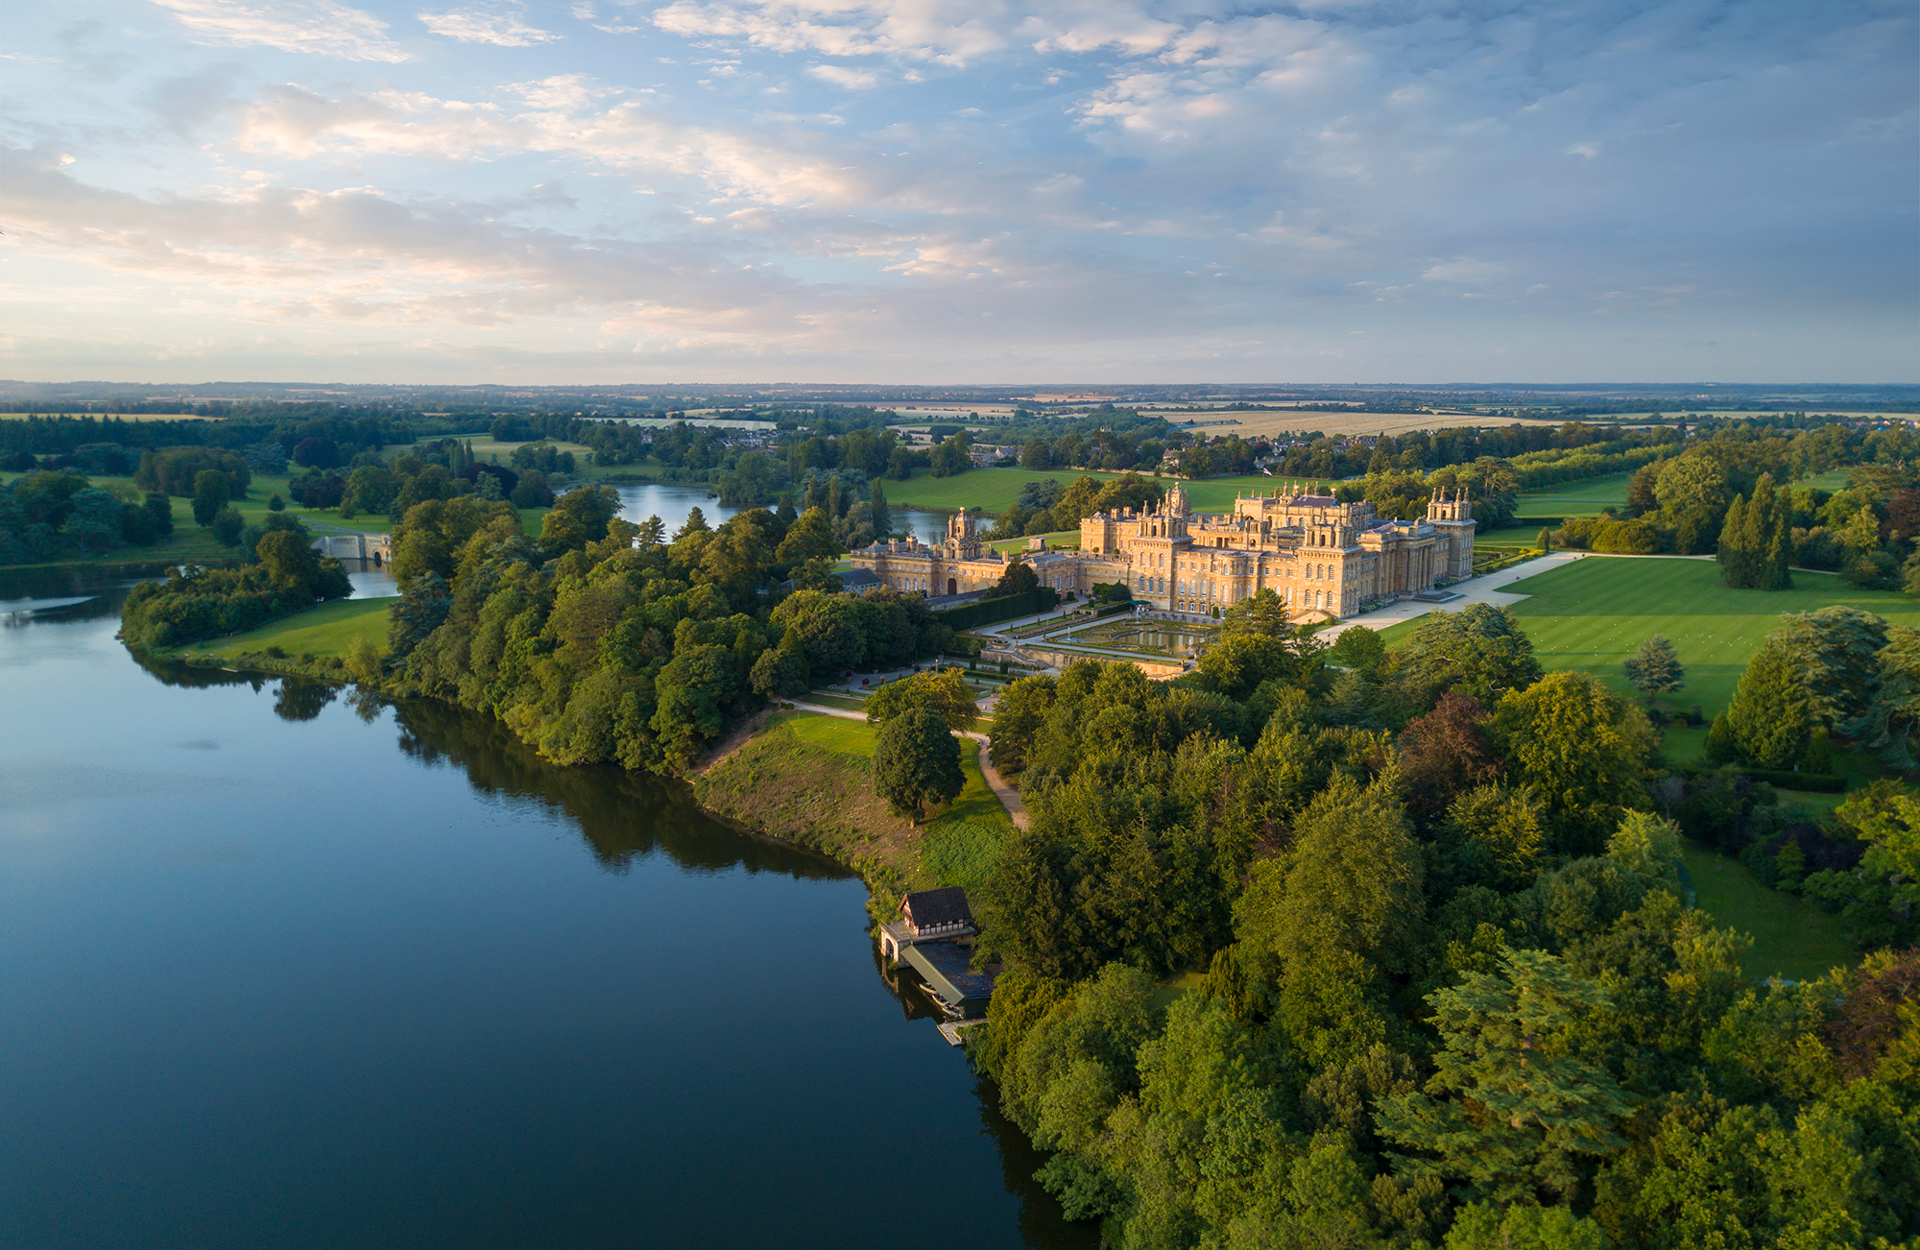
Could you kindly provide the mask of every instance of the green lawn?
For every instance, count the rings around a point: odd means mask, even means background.
[[[1064,486],[1076,478],[1090,474],[1067,471],[1034,471],[1018,469],[973,469],[951,477],[933,478],[926,469],[918,469],[912,481],[883,480],[883,489],[889,505],[936,511],[954,512],[964,507],[997,515],[1012,506],[1022,489],[1029,483],[1042,480],[1056,480]],[[1090,475],[1106,479],[1117,475],[1100,473]]]
[[[1804,488],[1822,489],[1831,492],[1837,492],[1845,488],[1854,471],[1852,467],[1842,467],[1807,477],[1793,483],[1795,489]]]
[[[1696,892],[1695,904],[1723,927],[1731,927],[1749,935],[1754,940],[1744,968],[1753,977],[1777,976],[1791,980],[1812,980],[1834,967],[1853,964],[1858,956],[1842,922],[1799,898],[1763,886],[1739,861],[1685,841],[1682,855]]]
[[[1078,478],[1089,476],[1105,481],[1121,476],[1117,473],[1067,470],[975,469],[948,478],[934,478],[922,468],[910,482],[884,481],[884,488],[888,504],[937,511],[956,511],[963,507],[997,515],[1011,506],[1027,483],[1042,480],[1056,480],[1065,485]],[[1283,479],[1257,475],[1186,482],[1164,477],[1157,479],[1164,488],[1182,485],[1194,511],[1230,512],[1236,495],[1269,492],[1284,485]]]
[[[1521,493],[1517,499],[1516,522],[1525,517],[1548,517],[1597,515],[1607,506],[1624,507],[1632,474],[1618,474],[1584,481],[1572,482]]]
[[[1026,551],[1028,543],[1032,537],[1044,537],[1047,541],[1049,550],[1067,549],[1078,550],[1081,542],[1081,536],[1078,530],[1051,532],[1043,535],[1029,536],[1013,539],[996,541],[987,545],[993,550],[1003,553],[1015,551]]]
[[[1722,583],[1716,563],[1707,560],[1608,558],[1594,555],[1504,587],[1507,592],[1532,596],[1513,607],[1545,669],[1584,669],[1623,695],[1633,695],[1620,665],[1649,635],[1660,633],[1671,639],[1686,670],[1686,688],[1664,701],[1682,710],[1698,704],[1710,718],[1725,707],[1745,666],[1767,633],[1780,626],[1779,615],[1839,604],[1856,607],[1912,627],[1920,627],[1920,604],[1898,592],[1857,590],[1838,576],[1795,572],[1793,590],[1774,592],[1731,590]],[[1403,642],[1417,625],[1416,620],[1382,631],[1389,647]]]
[[[870,758],[874,749],[874,731],[865,721],[806,712],[796,712],[778,718],[776,723],[785,725],[803,742],[835,753]]]
[[[998,856],[1001,838],[1012,826],[1005,808],[986,783],[979,766],[980,743],[964,737],[959,740],[965,787],[953,803],[928,822],[923,834],[921,852],[922,869],[938,884],[957,884],[973,890],[984,884]],[[865,721],[795,711],[773,721],[791,730],[802,742],[840,754],[870,759],[874,750],[875,732]]]
[[[387,649],[388,612],[396,597],[375,597],[332,601],[250,632],[180,650],[180,656],[231,659],[245,652],[261,652],[276,644],[292,658],[311,653],[315,657],[346,656],[355,636],[364,636],[384,653]]]

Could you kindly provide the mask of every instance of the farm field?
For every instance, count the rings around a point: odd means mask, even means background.
[[[249,632],[214,641],[216,645],[200,645],[183,648],[177,653],[183,657],[206,657],[232,659],[244,652],[261,652],[275,645],[294,658],[308,653],[317,657],[346,656],[356,636],[364,637],[384,654],[387,650],[388,613],[397,596],[332,601]]]
[[[1649,634],[1662,633],[1672,641],[1686,670],[1686,687],[1668,701],[1677,708],[1701,707],[1710,718],[1725,707],[1746,664],[1782,613],[1808,611],[1837,603],[1857,607],[1905,625],[1920,627],[1920,603],[1898,592],[1858,590],[1835,575],[1794,573],[1794,589],[1776,592],[1731,590],[1721,582],[1717,564],[1710,560],[1675,558],[1619,558],[1591,556],[1509,585],[1504,592],[1531,596],[1513,606],[1544,668],[1586,670],[1623,695],[1639,696],[1626,683],[1620,664]],[[1390,647],[1407,639],[1418,621],[1409,621],[1382,631]]]
[[[1761,884],[1739,861],[1688,841],[1682,841],[1682,856],[1695,890],[1695,905],[1722,927],[1731,927],[1750,936],[1754,943],[1743,964],[1747,975],[1756,978],[1775,976],[1790,980],[1812,980],[1836,966],[1852,965],[1858,956],[1842,921],[1803,900]]]
[[[1501,419],[1473,413],[1399,413],[1339,412],[1299,409],[1273,409],[1262,411],[1228,411],[1195,413],[1159,411],[1153,413],[1179,425],[1183,419],[1209,422],[1233,419],[1238,424],[1201,427],[1210,436],[1236,433],[1245,438],[1301,431],[1314,432],[1337,438],[1386,433],[1399,434],[1415,430],[1434,430],[1472,426],[1490,428],[1516,424],[1512,419]],[[1562,421],[1555,419],[1518,423],[1556,425]]]
[[[116,414],[85,412],[63,413],[38,413],[0,412],[0,420],[24,420],[30,417],[49,417],[62,416],[85,417],[109,417],[128,422],[181,421],[215,420],[219,418],[194,414]]]

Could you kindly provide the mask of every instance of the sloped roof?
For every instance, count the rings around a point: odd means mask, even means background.
[[[975,924],[964,889],[960,887],[946,887],[938,889],[907,893],[902,902],[902,909],[912,920],[916,927],[956,923]]]

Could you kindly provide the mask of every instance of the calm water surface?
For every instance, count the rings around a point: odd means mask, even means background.
[[[659,515],[671,536],[683,525],[691,509],[697,505],[712,526],[742,510],[722,507],[716,498],[709,498],[705,486],[671,483],[647,483],[615,486],[621,497],[621,516],[638,524],[651,515]],[[896,537],[904,537],[910,532],[924,541],[938,542],[944,539],[947,514],[890,506],[889,511]]]
[[[879,1246],[957,1222],[969,1247],[1092,1245],[1027,1179],[1039,1161],[993,1110],[993,1093],[881,977],[863,919],[864,887],[835,864],[717,826],[676,791],[611,770],[549,768],[487,721],[435,704],[386,707],[309,684],[143,669],[114,641],[118,593],[55,578],[0,583],[0,1108],[0,1245],[42,1247]]]

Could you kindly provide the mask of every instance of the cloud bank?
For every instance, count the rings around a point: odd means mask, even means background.
[[[152,368],[295,368],[339,356],[342,379],[481,360],[503,378],[745,376],[906,380],[939,378],[1881,380],[1912,377],[1920,281],[1920,94],[1910,72],[1920,40],[1911,7],[1895,3],[1427,6],[1313,3],[1254,10],[1199,4],[938,4],[916,0],[493,6],[430,11],[347,8],[331,0],[154,0],[144,27],[79,10],[26,15],[0,157],[0,259],[17,334],[0,349],[13,376],[149,376]]]

